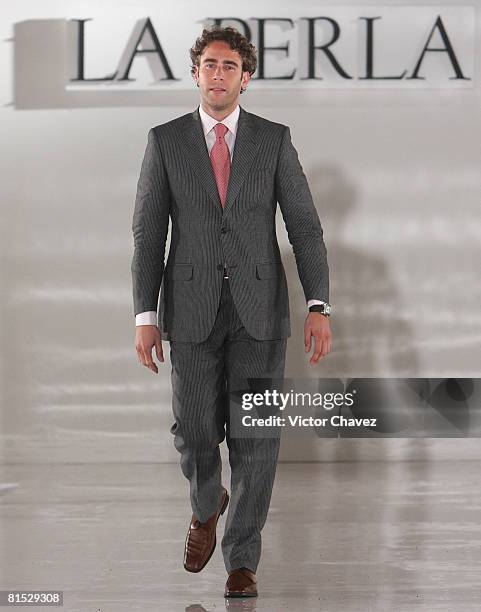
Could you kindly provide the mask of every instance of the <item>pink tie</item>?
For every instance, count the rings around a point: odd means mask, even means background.
[[[210,153],[210,158],[219,194],[222,206],[224,207],[230,172],[230,152],[224,138],[228,130],[228,129],[223,123],[217,123],[214,127],[216,138]]]

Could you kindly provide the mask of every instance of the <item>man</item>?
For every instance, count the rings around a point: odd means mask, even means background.
[[[184,475],[189,479],[193,514],[185,542],[184,569],[195,573],[203,569],[214,551],[218,517],[229,507],[221,549],[228,574],[225,597],[257,596],[256,572],[261,550],[261,532],[266,520],[276,468],[279,446],[279,437],[250,438],[231,435],[228,406],[229,394],[244,387],[246,379],[283,378],[286,344],[291,332],[286,278],[275,231],[276,206],[280,205],[309,310],[304,326],[305,350],[310,353],[314,337],[313,366],[331,350],[328,266],[322,228],[288,128],[247,112],[239,104],[239,96],[245,91],[256,68],[255,48],[236,29],[217,27],[205,29],[190,51],[193,77],[200,90],[201,105],[194,111],[151,129],[139,179],[133,219],[134,251],[132,270],[137,355],[141,363],[158,374],[152,355],[154,345],[158,361],[164,362],[161,338],[170,341],[174,423],[171,429]],[[219,445],[226,437],[232,474],[230,496],[222,485]],[[165,267],[164,260],[169,218],[172,224],[170,249]],[[156,315],[160,289],[160,312]]]

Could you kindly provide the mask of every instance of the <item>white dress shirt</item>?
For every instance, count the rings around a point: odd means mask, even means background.
[[[226,143],[229,149],[231,159],[232,160],[238,122],[238,118],[240,113],[240,108],[238,104],[233,111],[221,121],[228,129],[225,138]],[[202,126],[209,154],[215,142],[216,137],[214,127],[219,121],[205,112],[200,104],[199,111]],[[136,314],[136,326],[143,325],[157,325],[157,315],[156,311],[149,311]],[[320,300],[312,299],[307,302],[308,307],[315,304],[325,304]]]

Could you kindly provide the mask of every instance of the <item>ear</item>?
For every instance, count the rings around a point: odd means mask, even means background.
[[[251,78],[251,76],[249,72],[248,71],[244,71],[242,77],[241,84],[243,89],[245,89],[247,86]]]
[[[196,82],[198,81],[199,77],[199,68],[196,64],[194,67],[194,72],[193,77]]]

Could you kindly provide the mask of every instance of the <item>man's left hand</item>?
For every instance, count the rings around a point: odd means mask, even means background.
[[[317,312],[312,312],[307,315],[304,327],[305,349],[306,353],[310,352],[312,345],[312,337],[314,337],[314,352],[309,361],[311,366],[317,364],[319,360],[331,351],[331,333],[329,319],[327,316]]]

